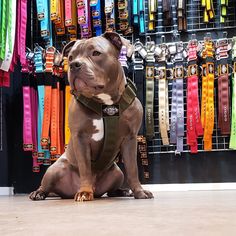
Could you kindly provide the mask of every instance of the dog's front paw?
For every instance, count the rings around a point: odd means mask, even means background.
[[[135,191],[134,194],[134,198],[137,199],[149,199],[154,198],[153,194],[149,191],[145,190],[137,190],[139,191]]]
[[[75,195],[74,200],[75,198],[75,201],[83,202],[84,201],[92,201],[94,199],[94,195],[92,190],[89,188],[81,188]]]
[[[47,194],[39,188],[38,190],[37,188],[37,190],[30,193],[29,198],[32,200],[44,200],[47,196]]]

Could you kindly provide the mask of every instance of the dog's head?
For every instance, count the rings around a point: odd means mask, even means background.
[[[71,88],[72,89],[88,97],[93,97],[102,94],[110,92],[119,77],[123,75],[121,66],[119,60],[118,62],[119,55],[122,45],[126,46],[129,52],[132,48],[128,40],[121,37],[116,33],[112,32],[106,32],[101,36],[95,37],[88,39],[84,39],[70,42],[64,47],[63,52],[63,56],[68,57],[69,68],[68,71],[68,77]]]

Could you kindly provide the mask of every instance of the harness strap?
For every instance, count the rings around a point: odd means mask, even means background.
[[[118,124],[119,122],[119,117],[123,111],[127,109],[131,105],[134,100],[136,96],[136,88],[134,84],[127,78],[127,85],[122,95],[120,100],[117,104],[111,105],[104,105],[99,103],[80,94],[77,94],[76,91],[70,91],[75,97],[76,100],[85,106],[99,115],[103,118],[105,134],[102,150],[100,156],[96,160],[92,160],[92,168],[97,171],[111,167],[119,152],[116,147],[118,130],[119,128]],[[116,152],[113,150],[117,150]]]

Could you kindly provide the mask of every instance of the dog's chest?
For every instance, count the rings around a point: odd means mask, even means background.
[[[104,123],[102,118],[98,119],[94,119],[92,120],[92,124],[94,128],[94,132],[92,134],[91,139],[96,142],[101,141],[104,137]]]

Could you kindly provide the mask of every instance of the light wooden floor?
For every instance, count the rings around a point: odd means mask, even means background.
[[[101,236],[105,235],[114,236],[160,236],[164,235],[179,236],[199,236],[203,235],[210,236],[236,236],[236,191],[192,191],[190,192],[161,192],[155,195],[155,199],[149,200],[137,200],[130,198],[104,198],[90,202],[78,203],[71,200],[49,200],[34,202],[28,199],[28,196],[0,197],[0,236],[17,235],[28,236],[41,235],[57,236],[61,235],[70,236],[88,236],[92,235]]]

